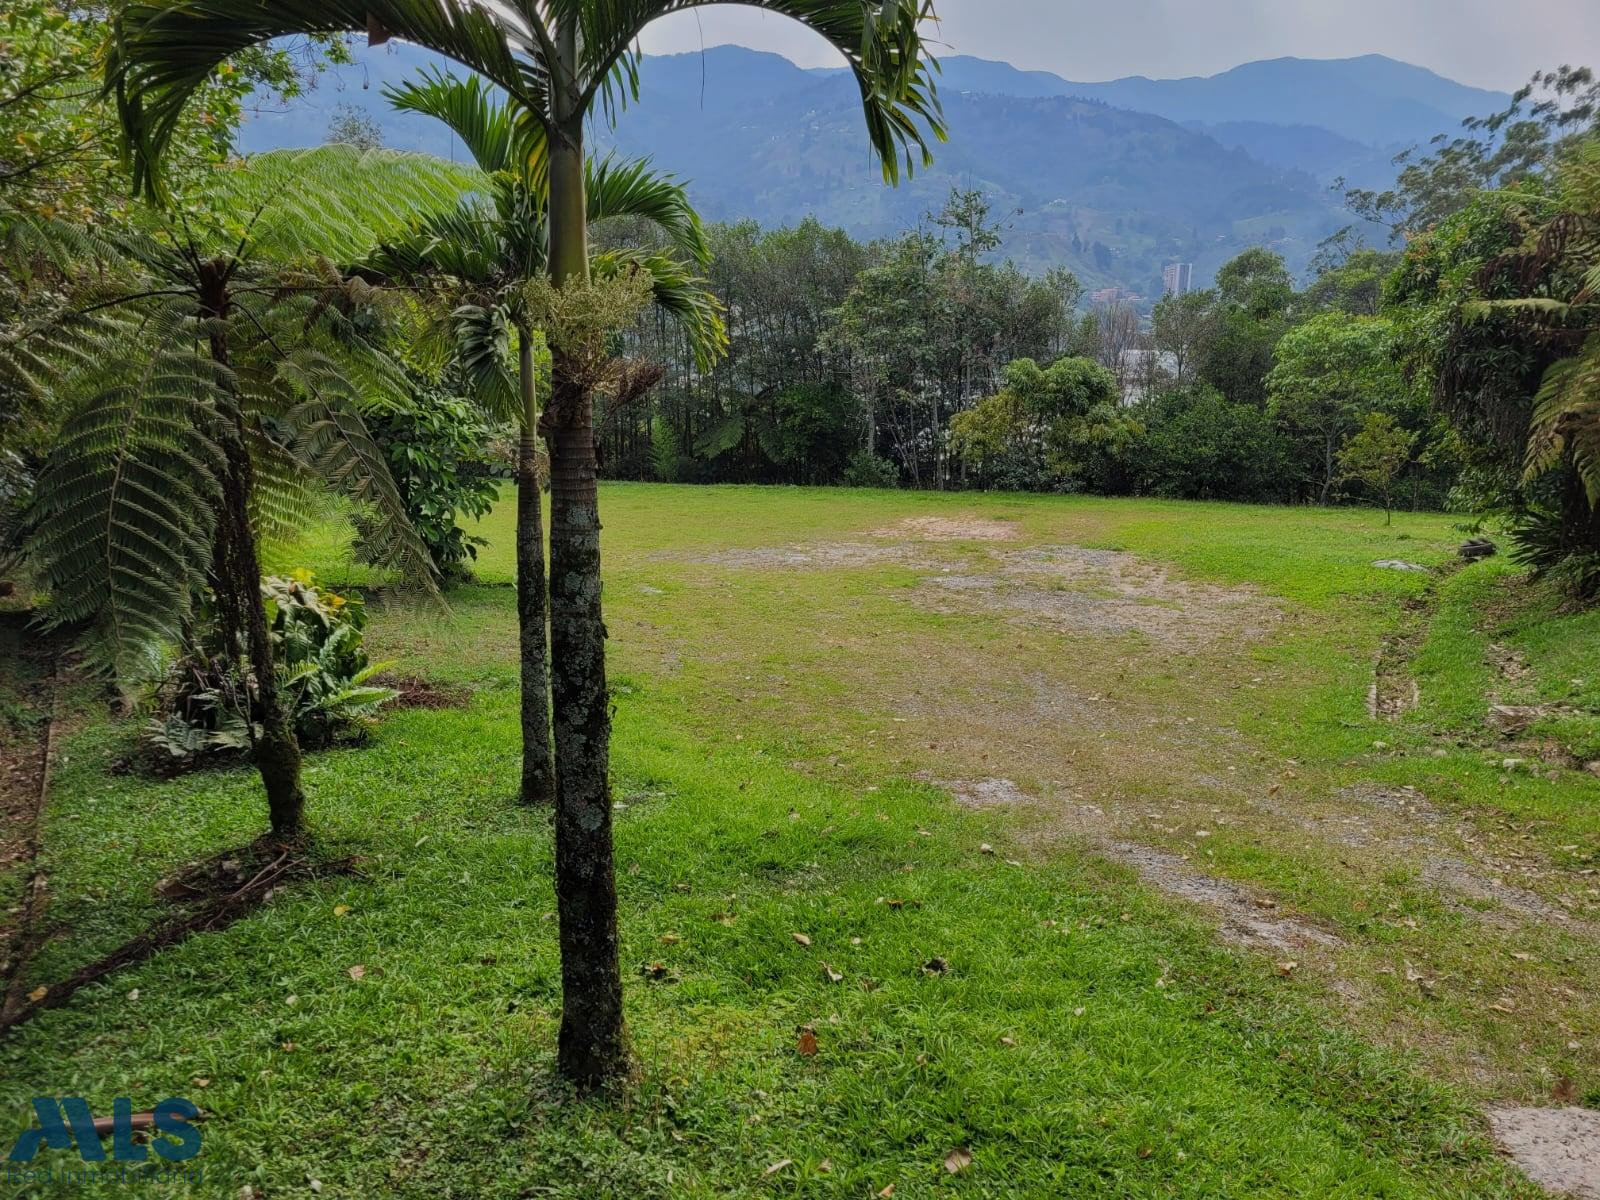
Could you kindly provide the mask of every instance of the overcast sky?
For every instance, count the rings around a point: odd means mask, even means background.
[[[1287,0],[936,0],[942,23],[934,35],[947,52],[1003,60],[1025,68],[1049,70],[1076,81],[1091,82],[1133,74],[1165,77],[1212,74],[1254,59],[1287,56],[1334,58],[1377,52],[1427,67],[1463,83],[1508,90],[1520,85],[1536,70],[1567,63],[1600,67],[1600,0]],[[677,14],[646,31],[645,50],[654,53],[680,52],[730,42],[781,53],[806,66],[836,63],[825,43],[790,21],[744,8],[720,6]]]

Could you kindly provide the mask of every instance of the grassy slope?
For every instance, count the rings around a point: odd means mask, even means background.
[[[605,494],[617,731],[618,840],[629,1010],[642,1072],[632,1099],[618,1107],[560,1103],[549,1072],[559,989],[545,820],[515,809],[517,722],[507,506],[490,518],[480,586],[455,593],[450,616],[380,609],[371,637],[404,670],[475,685],[467,710],[393,714],[366,749],[316,755],[308,773],[322,848],[367,855],[366,878],[299,887],[225,933],[199,938],[47,1015],[0,1048],[0,1108],[18,1130],[30,1095],[192,1097],[208,1110],[202,1196],[303,1194],[316,1178],[324,1196],[717,1195],[921,1195],[1316,1196],[1533,1195],[1492,1156],[1460,1091],[1344,1030],[1315,976],[1280,977],[1267,960],[1217,949],[1208,929],[1071,844],[1041,849],[1024,814],[965,813],[911,774],[921,765],[954,770],[977,744],[1012,753],[1022,778],[1051,766],[1011,725],[1007,683],[1034,669],[1125,692],[1129,713],[1178,707],[1226,733],[1250,788],[1291,752],[1333,781],[1358,764],[1399,777],[1419,769],[1420,754],[1363,762],[1373,736],[1359,705],[1373,650],[1418,578],[1369,570],[1376,557],[1442,558],[1450,532],[1442,519],[1403,517],[1387,532],[1370,515],[1173,504],[616,486]],[[1285,633],[1198,674],[1129,649],[1142,671],[1083,654],[1059,633],[1021,639],[997,622],[919,613],[896,594],[916,574],[898,566],[831,572],[739,572],[692,561],[703,550],[861,536],[899,518],[944,510],[1014,520],[1027,538],[1133,549],[1221,583],[1254,582],[1290,610]],[[42,980],[114,944],[157,912],[149,888],[175,864],[250,838],[262,825],[257,789],[246,772],[212,773],[164,784],[105,774],[125,731],[87,715],[59,765],[47,835],[56,913],[71,929],[36,966]],[[1272,885],[1376,955],[1442,953],[1459,923],[1408,931],[1361,916],[1412,885],[1343,875],[1307,849],[1218,830],[1216,868]],[[1183,789],[1203,764],[1172,753],[1118,776],[1126,752],[1085,728],[1080,769],[1144,799]],[[974,666],[997,682],[996,725],[967,731],[907,697],[962,691]],[[1400,988],[1372,999],[1373,1024],[1444,1022],[1457,1039],[1494,1040],[1473,1011],[1418,1015]],[[339,579],[355,573],[332,533],[284,557]],[[1481,755],[1460,750],[1446,764],[1461,780],[1479,780]],[[956,1145],[973,1148],[972,1170],[950,1177],[940,1163]],[[1424,747],[1433,733],[1420,725],[1388,735]],[[811,1059],[795,1049],[806,1024],[821,1044]]]

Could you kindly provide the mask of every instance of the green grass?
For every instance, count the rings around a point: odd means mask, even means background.
[[[1376,645],[1408,620],[1398,601],[1423,594],[1423,578],[1369,566],[1384,556],[1443,562],[1455,535],[1446,518],[1356,512],[1069,499],[615,485],[604,491],[625,996],[639,1071],[625,1095],[608,1103],[572,1101],[553,1077],[559,993],[548,821],[515,806],[519,764],[509,503],[487,518],[478,584],[453,591],[448,614],[409,604],[373,603],[372,649],[408,672],[472,687],[466,708],[390,714],[365,748],[315,754],[307,765],[318,851],[364,856],[360,875],[292,886],[251,917],[119,974],[0,1042],[0,1142],[25,1126],[30,1095],[133,1096],[136,1107],[184,1094],[206,1109],[203,1182],[148,1181],[133,1193],[280,1196],[417,1197],[878,1195],[1374,1197],[1538,1195],[1491,1151],[1475,1106],[1492,1095],[1533,1094],[1556,1071],[1597,1086],[1592,1051],[1563,1048],[1595,1027],[1593,947],[1560,931],[1482,929],[1418,878],[1403,854],[1340,850],[1256,803],[1330,817],[1351,780],[1413,783],[1489,837],[1509,820],[1524,851],[1583,869],[1568,844],[1596,833],[1582,779],[1521,779],[1507,789],[1476,743],[1432,751],[1471,725],[1476,594],[1448,592],[1417,667],[1437,705],[1394,727],[1368,721],[1362,703]],[[1269,637],[1176,653],[1137,634],[1106,636],[921,605],[915,588],[930,568],[901,560],[793,570],[703,561],[719,550],[874,540],[874,532],[926,515],[975,516],[1015,526],[1017,541],[923,546],[953,570],[984,571],[1004,549],[1065,543],[1133,551],[1199,583],[1241,587],[1283,614]],[[57,978],[162,914],[152,887],[178,865],[249,840],[264,824],[258,785],[247,771],[208,772],[166,782],[107,773],[132,731],[81,686],[56,776],[44,837],[58,936],[33,965],[29,981]],[[1085,804],[1111,812],[1107,832],[1184,850],[1208,870],[1263,887],[1347,941],[1281,974],[1275,957],[1220,947],[1209,915],[1166,899],[1099,857],[1056,814]],[[1556,689],[1600,627],[1550,611],[1493,630],[1529,657],[1529,687]],[[273,558],[341,582],[371,582],[333,519]],[[931,779],[1012,777],[1042,802],[1020,810],[961,810]],[[1440,980],[1433,1000],[1403,980],[1400,963],[1420,963]],[[1508,1019],[1479,1001],[1515,985],[1520,1008]],[[955,1176],[942,1163],[962,1145],[974,1163]],[[76,1185],[17,1194],[100,1194]]]

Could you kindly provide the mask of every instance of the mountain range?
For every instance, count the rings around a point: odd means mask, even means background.
[[[1499,111],[1511,97],[1455,83],[1432,72],[1377,55],[1337,60],[1281,59],[1249,63],[1214,76],[1161,80],[1133,77],[1091,84],[961,55],[942,60],[939,86],[951,135],[929,168],[896,188],[886,188],[865,144],[854,82],[845,69],[802,69],[780,56],[725,45],[694,54],[644,58],[641,67],[641,101],[621,112],[614,127],[594,129],[595,150],[647,157],[684,180],[708,220],[755,219],[770,227],[812,216],[862,237],[893,236],[939,208],[953,187],[982,189],[1005,227],[1003,252],[1029,268],[1068,265],[1091,288],[1115,287],[1155,295],[1166,262],[1192,261],[1201,282],[1243,247],[1267,243],[1302,271],[1322,239],[1351,222],[1334,182],[1373,186],[1392,180],[1395,152],[1458,129],[1463,118]],[[341,106],[363,109],[376,121],[386,145],[457,157],[463,152],[442,125],[388,109],[381,89],[441,60],[413,46],[358,51],[356,65],[335,69],[285,111],[252,112],[240,137],[245,151],[319,143]]]

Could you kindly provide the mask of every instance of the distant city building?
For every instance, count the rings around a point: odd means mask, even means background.
[[[1173,263],[1165,267],[1163,273],[1164,290],[1166,295],[1183,295],[1192,290],[1193,265],[1189,263]]]
[[[1124,302],[1135,303],[1141,301],[1143,297],[1129,289],[1118,287],[1111,287],[1090,293],[1089,299],[1093,305],[1113,305]]]

